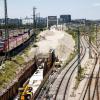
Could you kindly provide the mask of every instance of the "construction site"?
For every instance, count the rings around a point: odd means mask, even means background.
[[[4,0],[4,18],[0,22],[0,100],[100,100],[100,56],[99,58],[100,52],[100,21],[96,20],[78,19],[72,20],[70,14],[64,15],[60,15],[60,19],[57,15],[52,16],[48,16],[45,18],[40,18],[40,13],[36,14],[37,12],[37,8],[33,6],[32,13],[32,18],[27,18],[29,17],[24,18],[24,24],[22,23],[23,19],[10,19],[8,16],[8,5],[7,0]]]

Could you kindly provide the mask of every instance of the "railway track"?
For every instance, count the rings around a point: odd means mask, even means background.
[[[69,63],[69,65],[63,70],[62,71],[60,74],[61,75],[57,75],[59,76],[54,80],[52,84],[48,85],[51,86],[53,84],[54,84],[52,88],[47,90],[44,91],[46,91],[45,94],[38,95],[40,96],[36,99],[39,100],[41,97],[42,99],[45,98],[47,99],[48,98],[52,100],[52,99],[55,100],[66,100],[66,96],[65,96],[67,93],[66,89],[67,91],[69,84],[71,80],[71,78],[74,72],[77,68],[78,66],[78,62],[77,64],[78,57],[77,56],[71,61],[73,62]],[[86,49],[81,39],[82,50],[81,51],[81,61],[83,59],[85,55]]]
[[[47,88],[43,94],[39,95],[39,98],[35,99],[37,100],[41,99],[40,98],[48,100],[50,99],[51,100],[68,100],[68,92],[70,85],[71,80],[73,75],[74,75],[75,70],[76,70],[78,65],[76,64],[78,63],[76,63],[78,59],[77,58],[76,56],[72,61],[73,62],[69,64],[60,74],[60,75],[57,76],[52,83],[51,85],[50,83],[48,88]],[[99,98],[99,90],[98,86],[99,86],[98,82],[99,76],[100,66],[97,71],[95,68],[96,67],[98,60],[98,52],[95,46],[92,43],[91,47],[93,52],[94,52],[95,58],[95,63],[93,67],[94,68],[91,68],[90,76],[89,76],[84,88],[79,99],[82,100],[99,100],[100,96]],[[83,41],[81,41],[82,47],[83,47],[81,51],[81,61],[84,58],[86,50],[86,45],[84,45]],[[51,90],[49,87],[50,87],[52,86]],[[94,84],[94,87],[91,86]],[[88,40],[86,39],[85,39],[86,41]],[[95,72],[95,77],[94,75]],[[86,97],[87,95],[87,99]]]
[[[99,100],[99,95],[98,86],[99,74],[100,70],[100,66],[98,68],[97,64],[99,59],[98,54],[98,50],[97,52],[96,46],[95,48],[93,44],[92,43],[91,47],[95,55],[95,63],[90,73],[90,74],[89,78],[88,78],[86,83],[82,92],[79,100]],[[85,40],[88,41],[88,40],[85,36]],[[98,64],[100,65],[100,63]],[[88,43],[89,45],[89,42]]]
[[[56,92],[54,100],[55,99],[56,100],[67,100],[67,94],[68,90],[71,80],[72,77],[74,73],[78,66],[77,62],[78,58],[70,67],[65,73],[59,85],[59,87]],[[81,39],[81,42],[83,49],[81,53],[81,60],[80,58],[81,62],[84,57],[85,55],[86,48],[85,48],[83,43]],[[59,98],[60,98],[61,99],[59,99]]]

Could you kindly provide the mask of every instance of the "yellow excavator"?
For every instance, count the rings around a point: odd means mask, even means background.
[[[29,87],[27,83],[29,82],[26,82],[23,86],[23,88],[19,88],[19,95],[18,93],[19,97],[19,100],[31,100],[33,95],[32,91],[32,87]]]

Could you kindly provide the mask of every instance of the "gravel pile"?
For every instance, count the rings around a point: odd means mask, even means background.
[[[67,58],[74,50],[75,43],[72,37],[72,36],[67,33],[63,31],[58,31],[53,29],[51,30],[47,30],[40,33],[38,37],[38,42],[36,44],[38,47],[37,52],[40,53],[44,54],[48,53],[50,49],[54,49],[55,51],[56,56],[58,56],[59,60],[64,61],[66,58],[67,60]],[[32,50],[31,51],[32,53]]]

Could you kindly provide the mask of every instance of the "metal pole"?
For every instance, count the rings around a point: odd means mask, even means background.
[[[5,12],[5,39],[9,38],[8,37],[8,21],[7,8],[7,2],[8,1],[4,0],[4,4],[5,8],[4,6]]]
[[[48,25],[48,16],[47,19],[47,30],[49,26]]]
[[[6,53],[9,49],[9,37],[8,26],[8,20],[7,7],[7,0],[4,0],[4,4],[5,16],[5,39],[8,40],[7,42],[8,46],[7,51],[6,49]],[[6,58],[7,58],[7,56],[9,55],[5,54]]]
[[[57,27],[59,23],[58,21],[58,17],[57,19]]]
[[[36,26],[36,28],[38,28],[38,24],[39,18],[39,14],[38,12],[35,16]]]
[[[97,23],[96,25],[96,47],[97,45]]]
[[[58,24],[58,19],[57,17],[56,24],[56,28]]]
[[[91,32],[90,30],[89,32],[89,58],[92,58],[91,51]],[[90,29],[91,31],[91,26],[90,25]]]
[[[35,30],[36,26],[36,9],[37,8],[33,7],[33,27]]]
[[[77,31],[78,41],[78,45],[77,43],[78,47],[78,76],[80,76],[80,72],[81,66],[80,61],[81,63],[80,58],[80,34],[79,27]]]
[[[40,27],[40,12],[38,18],[39,16],[38,24],[39,29]]]

